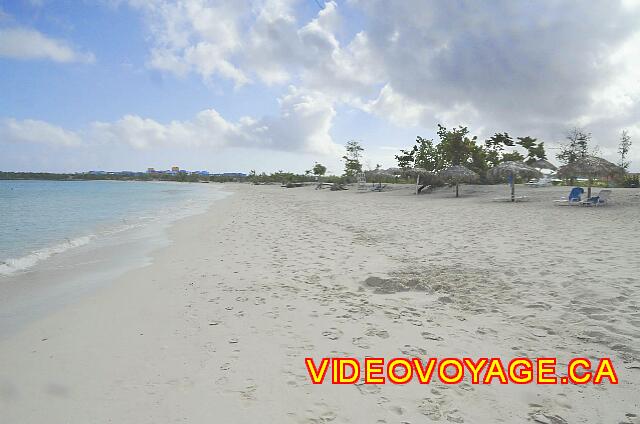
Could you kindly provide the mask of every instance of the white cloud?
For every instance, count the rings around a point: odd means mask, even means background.
[[[290,87],[288,92],[280,100],[280,115],[273,117],[264,117],[260,119],[244,117],[235,122],[226,121],[215,109],[202,110],[192,120],[182,121],[173,121],[166,124],[133,115],[129,115],[113,123],[93,123],[91,130],[91,139],[102,142],[126,143],[136,148],[169,147],[173,146],[222,148],[227,147],[243,147],[325,154],[335,153],[338,148],[333,142],[329,133],[335,112],[331,104],[319,93]]]
[[[81,137],[76,133],[50,124],[43,121],[29,119],[20,121],[12,118],[0,120],[0,141],[15,143],[26,143],[47,144],[56,146],[71,147],[81,145]]]
[[[638,74],[640,51],[639,0],[566,4],[551,1],[517,2],[505,0],[476,4],[430,0],[389,3],[385,0],[350,0],[347,6],[330,0],[312,17],[303,20],[298,13],[300,0],[179,0],[121,0],[142,13],[150,36],[148,66],[183,77],[194,73],[208,83],[227,80],[238,86],[263,83],[282,87],[279,116],[227,121],[214,110],[203,111],[191,120],[162,123],[132,114],[112,123],[96,123],[91,130],[99,138],[125,142],[140,149],[157,145],[248,146],[297,151],[336,151],[329,133],[338,107],[347,106],[362,110],[401,127],[435,128],[436,124],[469,126],[473,133],[486,136],[495,131],[510,131],[514,136],[531,135],[550,144],[563,138],[564,129],[573,124],[586,124],[605,154],[613,154],[621,128],[640,129],[640,80]],[[71,49],[46,56],[60,61],[78,54]],[[347,10],[358,18],[346,23],[342,11]]]
[[[414,100],[395,92],[389,84],[386,84],[380,91],[379,95],[376,99],[361,105],[361,109],[368,112],[387,119],[398,126],[417,126],[423,121],[424,117],[428,110],[424,105]]]
[[[42,59],[46,59],[64,63],[71,62],[76,62],[91,63],[95,61],[95,56],[91,53],[83,53],[76,50],[65,41],[51,38],[35,30],[26,28],[15,27],[13,28],[0,28],[0,57],[25,60]]]
[[[269,85],[294,83],[313,90],[319,90],[339,100],[348,102],[354,100],[354,94],[361,96],[373,96],[381,79],[374,56],[368,47],[368,39],[366,33],[359,33],[343,47],[335,35],[342,28],[343,20],[334,1],[327,2],[314,18],[304,24],[298,21],[295,8],[298,0],[241,0],[236,2],[193,0],[174,1],[158,0],[145,2],[130,0],[129,4],[143,13],[152,39],[148,66],[184,77],[193,71],[209,83],[216,78],[231,80],[238,86],[251,83],[255,78]]]
[[[77,132],[69,131],[41,121],[7,119],[0,122],[0,141],[32,143],[47,143],[66,147],[87,146],[94,144],[125,144],[137,149],[172,148],[184,149],[194,147],[220,149],[233,147],[240,148],[252,148],[329,155],[341,152],[341,148],[333,143],[330,132],[335,112],[330,101],[317,92],[290,87],[288,91],[280,100],[280,114],[259,119],[244,117],[235,122],[228,121],[213,109],[203,110],[190,120],[162,123],[155,120],[134,115],[127,115],[114,122],[93,122],[87,130]]]
[[[240,48],[241,32],[240,20],[244,11],[248,9],[248,2],[242,0],[231,2],[218,1],[188,0],[177,2],[161,0],[144,1],[130,0],[129,5],[143,12],[151,34],[153,45],[148,63],[150,67],[173,73],[179,76],[194,72],[202,76],[205,80],[210,81],[216,76],[232,80],[239,86],[249,82],[249,78],[232,61],[233,54]]]

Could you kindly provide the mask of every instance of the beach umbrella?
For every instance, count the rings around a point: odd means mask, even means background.
[[[430,174],[430,172],[423,168],[417,167],[413,167],[415,168],[408,168],[402,169],[402,172],[407,175],[412,176],[421,176],[425,175]]]
[[[453,165],[439,172],[438,175],[445,180],[450,182],[455,183],[456,189],[456,197],[459,197],[459,183],[466,182],[470,182],[475,180],[478,178],[478,174],[463,166],[459,165]]]
[[[529,178],[536,177],[540,177],[541,175],[540,171],[520,161],[505,161],[490,169],[488,172],[491,176],[495,178],[508,177],[511,188],[511,201],[515,202],[515,177],[520,176]]]
[[[557,167],[550,162],[544,159],[540,159],[527,164],[530,166],[537,169],[548,169],[553,171],[557,170]]]
[[[594,156],[585,156],[577,159],[573,162],[563,166],[558,170],[558,174],[564,178],[583,177],[588,177],[589,183],[587,196],[591,198],[591,186],[593,178],[602,177],[606,177],[625,174],[625,170],[617,165],[602,158]]]
[[[373,178],[375,180],[377,176],[380,180],[380,181],[384,178],[393,178],[395,179],[398,174],[394,174],[393,172],[389,172],[389,170],[380,169],[376,169],[376,170],[367,171],[366,174],[367,174]]]
[[[403,174],[404,172],[405,171],[401,168],[396,167],[392,167],[385,170],[383,171],[386,173],[394,176],[398,176]]]

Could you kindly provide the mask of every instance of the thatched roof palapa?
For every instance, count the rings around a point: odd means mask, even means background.
[[[558,172],[559,175],[566,178],[571,177],[588,177],[592,178],[597,177],[604,177],[620,175],[625,173],[624,169],[602,158],[594,156],[584,156],[571,163],[568,164],[561,167]]]
[[[478,174],[463,166],[459,165],[453,165],[439,172],[438,175],[444,179],[458,183],[459,182],[470,182],[475,180],[479,177]]]
[[[540,159],[527,164],[530,166],[537,169],[548,169],[553,171],[557,170],[557,167],[547,160],[545,159]]]
[[[541,175],[540,171],[528,165],[523,162],[517,161],[505,161],[490,169],[488,172],[492,177],[519,176],[531,178],[534,177],[540,177]]]

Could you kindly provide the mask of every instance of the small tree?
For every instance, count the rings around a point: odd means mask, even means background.
[[[350,140],[345,144],[346,151],[346,155],[343,156],[343,160],[345,161],[345,168],[344,175],[348,177],[352,177],[361,172],[362,172],[362,165],[360,161],[361,154],[364,150],[364,148],[360,146],[359,142],[354,140]]]
[[[582,129],[575,127],[568,131],[566,138],[569,142],[561,146],[561,150],[556,157],[565,164],[572,163],[579,158],[587,156],[588,152],[588,145],[592,138],[591,133],[587,133]]]
[[[468,168],[473,171],[480,175],[480,181],[484,181],[486,173],[489,167],[489,163],[487,159],[487,150],[483,146],[474,144],[474,145],[471,149],[470,163],[468,164]]]
[[[518,142],[515,143],[527,150],[526,163],[531,163],[537,160],[542,159],[547,159],[545,150],[543,142],[537,143],[537,139],[527,136],[525,137],[518,137]]]
[[[544,142],[540,142],[537,146],[532,148],[529,152],[529,156],[536,159],[537,160],[545,160],[547,159],[546,150],[545,152]]]
[[[425,169],[426,171],[434,173],[442,169],[443,169],[444,161],[442,153],[442,149],[438,146],[434,146],[433,140],[422,138],[418,136],[416,140],[417,142],[417,148],[415,160],[415,167]]]
[[[514,151],[509,153],[504,153],[502,156],[502,162],[510,161],[514,161],[519,162],[524,161],[525,157],[521,154],[518,152]]]
[[[624,169],[628,169],[630,163],[627,159],[630,149],[632,143],[631,138],[628,133],[627,130],[623,130],[621,135],[618,152],[620,156],[618,165]]]
[[[320,177],[326,174],[327,168],[319,163],[316,162],[312,170],[312,173],[317,176]]]
[[[490,138],[485,141],[486,157],[487,160],[493,167],[503,161],[502,154],[505,146],[512,147],[515,145],[513,140],[510,135],[506,132],[502,133],[496,133]]]
[[[418,147],[417,145],[414,145],[412,149],[408,150],[402,149],[400,150],[400,154],[394,156],[397,161],[398,166],[402,169],[407,169],[411,168],[415,166],[415,158]],[[422,138],[418,136],[418,140]]]
[[[442,167],[453,165],[467,165],[470,159],[472,150],[475,145],[475,141],[477,137],[468,138],[469,131],[467,127],[460,126],[450,130],[439,124],[437,133],[440,139],[438,147],[442,158]]]

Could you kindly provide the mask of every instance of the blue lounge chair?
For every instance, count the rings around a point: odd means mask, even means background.
[[[610,190],[605,189],[601,190],[597,196],[590,197],[590,198],[582,202],[583,205],[588,206],[597,206],[606,204],[611,193],[611,190]]]
[[[581,187],[573,187],[568,197],[569,198],[565,198],[558,200],[553,201],[560,205],[581,205],[581,197],[585,190]]]

